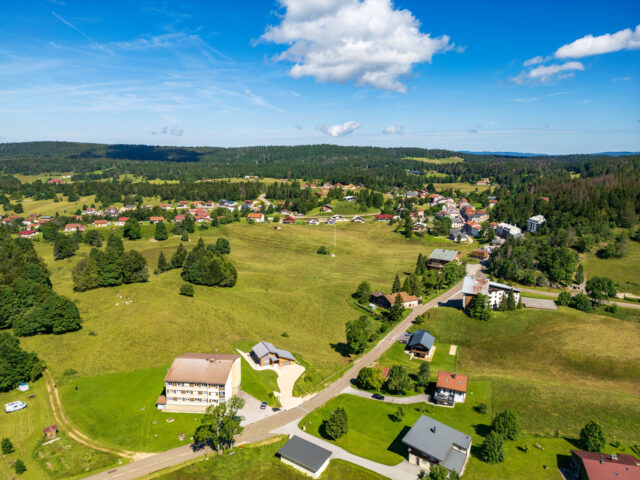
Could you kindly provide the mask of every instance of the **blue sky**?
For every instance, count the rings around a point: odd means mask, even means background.
[[[3,3],[0,13],[0,142],[43,140],[219,146],[321,143],[557,153],[640,150],[640,2],[539,1],[447,2],[368,0],[302,0],[218,2],[113,0],[106,2],[64,0],[27,0]]]

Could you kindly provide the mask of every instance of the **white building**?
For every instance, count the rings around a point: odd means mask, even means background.
[[[485,278],[466,276],[463,283],[462,294],[463,292],[463,308],[467,308],[472,299],[479,293],[486,295],[489,299],[491,308],[499,308],[503,301],[508,295],[510,291],[513,291],[515,302],[518,305],[520,298],[520,290],[516,288],[503,284],[491,281]]]
[[[503,222],[498,224],[497,230],[497,234],[502,237],[508,237],[506,236],[515,237],[521,235],[521,230],[519,227]]]
[[[456,403],[463,403],[466,399],[468,380],[468,376],[442,371],[439,370],[434,400],[439,404],[451,405],[452,406]]]
[[[546,222],[544,216],[540,215],[535,215],[527,220],[527,231],[531,233],[535,233],[538,228],[539,227]]]
[[[208,406],[224,403],[237,394],[240,387],[241,373],[240,356],[232,354],[210,354],[186,353],[175,358],[165,378],[165,388],[166,406],[163,410],[169,412],[204,413]]]

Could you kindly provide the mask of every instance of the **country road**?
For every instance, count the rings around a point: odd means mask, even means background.
[[[243,433],[237,438],[237,443],[250,443],[260,441],[273,436],[273,431],[300,419],[332,398],[338,395],[351,384],[351,380],[355,378],[361,368],[375,363],[378,359],[397,339],[410,326],[417,316],[440,304],[456,298],[461,298],[462,281],[453,287],[427,303],[416,308],[402,321],[389,331],[385,337],[368,352],[354,361],[350,369],[337,380],[297,407],[292,409],[275,413],[269,417],[246,426]],[[93,480],[104,480],[108,479],[125,480],[133,480],[140,477],[202,456],[211,453],[210,449],[195,451],[188,445],[156,454],[107,471],[90,476],[85,478]]]
[[[544,296],[548,296],[554,298],[558,297],[559,293],[554,292],[550,292],[525,288],[523,287],[519,287],[521,293],[531,293]],[[640,304],[636,304],[627,302],[615,301],[605,301],[602,303],[614,304],[620,307],[627,308],[636,309],[640,309]]]

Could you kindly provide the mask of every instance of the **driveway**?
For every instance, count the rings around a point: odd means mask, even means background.
[[[245,406],[238,413],[245,418],[240,424],[245,427],[256,422],[264,419],[276,413],[272,411],[272,407],[268,407],[265,409],[260,409],[261,401],[241,390],[237,393],[239,397],[245,400]]]
[[[419,394],[410,396],[400,397],[384,395],[384,400],[377,400],[389,403],[403,405],[413,404],[421,402],[430,403],[430,396],[425,394]],[[360,390],[348,385],[341,393],[344,394],[348,394],[368,399],[372,399],[372,393]]]
[[[394,466],[381,464],[350,453],[343,449],[333,444],[305,432],[298,428],[298,419],[271,432],[275,434],[296,435],[310,442],[326,449],[332,452],[331,459],[339,459],[350,462],[377,473],[393,480],[404,480],[416,478],[422,469],[416,465],[412,465],[405,460]]]

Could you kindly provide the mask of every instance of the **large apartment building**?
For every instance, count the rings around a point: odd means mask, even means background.
[[[165,378],[165,405],[163,409],[168,412],[205,413],[208,406],[224,403],[233,396],[237,394],[241,384],[241,373],[240,356],[232,354],[214,354],[186,353],[175,358]],[[158,407],[162,408],[160,399]]]

